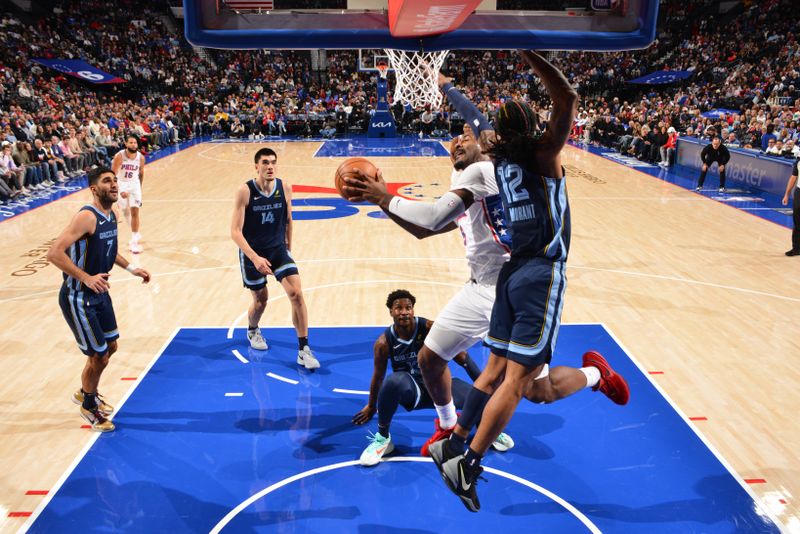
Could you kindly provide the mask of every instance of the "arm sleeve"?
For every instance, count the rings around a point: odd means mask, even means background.
[[[792,176],[798,176],[798,161],[800,161],[799,159],[795,159],[795,161],[792,168]]]
[[[436,231],[440,230],[466,211],[461,197],[452,192],[447,192],[434,203],[412,201],[397,196],[393,197],[389,205],[389,212],[406,221],[429,230]]]
[[[456,88],[452,84],[448,83],[443,85],[442,89],[449,101],[460,115],[464,118],[466,123],[469,124],[476,136],[479,136],[481,131],[489,130],[493,129],[489,122],[484,115],[480,113],[476,106],[471,102]]]

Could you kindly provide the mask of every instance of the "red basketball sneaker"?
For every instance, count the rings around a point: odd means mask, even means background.
[[[441,429],[439,422],[440,422],[439,418],[435,418],[435,432],[421,448],[420,454],[425,457],[431,456],[428,451],[428,447],[432,444],[438,441],[449,438],[453,431],[455,427],[448,429]]]
[[[602,355],[595,351],[588,351],[583,356],[583,367],[596,367],[600,372],[601,377],[599,383],[592,388],[593,392],[599,390],[611,400],[618,405],[626,405],[629,399],[629,388],[627,383],[623,377],[615,372]]]

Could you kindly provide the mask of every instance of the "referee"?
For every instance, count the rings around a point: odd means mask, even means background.
[[[792,248],[786,252],[786,256],[796,256],[800,255],[800,194],[797,190],[800,185],[798,182],[798,162],[800,158],[795,160],[792,170],[792,173],[787,185],[786,192],[782,200],[782,205],[788,205],[790,194],[794,193],[793,206],[793,221],[792,244]]]
[[[695,190],[699,191],[702,189],[708,169],[715,161],[718,164],[720,181],[719,186],[719,193],[725,193],[725,166],[730,159],[730,154],[727,148],[721,142],[720,136],[713,136],[711,144],[705,146],[701,152],[701,159],[703,163],[701,173],[698,184]]]

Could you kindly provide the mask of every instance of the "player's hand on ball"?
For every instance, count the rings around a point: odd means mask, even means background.
[[[259,256],[253,262],[256,269],[262,274],[267,275],[271,275],[273,274],[271,270],[271,264],[268,260],[264,258]]]
[[[353,174],[357,174],[355,178],[345,177],[346,186],[344,190],[350,200],[356,202],[366,201],[375,204],[380,204],[383,199],[388,195],[386,184],[379,169],[374,180],[358,170]]]
[[[83,282],[85,286],[92,290],[94,292],[99,294],[104,293],[108,291],[110,287],[108,280],[109,274],[107,273],[100,273],[95,275],[90,276]]]
[[[147,283],[150,281],[151,277],[150,273],[146,270],[142,268],[136,268],[130,273],[132,274],[141,277],[143,280],[142,284],[143,283]]]
[[[374,415],[377,411],[376,408],[371,407],[367,405],[354,416],[352,420],[353,424],[360,425],[367,423]]]

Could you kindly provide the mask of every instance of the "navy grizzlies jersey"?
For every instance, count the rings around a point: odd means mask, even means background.
[[[408,372],[414,377],[422,380],[421,374],[417,360],[417,353],[422,347],[425,339],[428,333],[427,319],[420,317],[415,318],[416,323],[414,332],[412,336],[409,340],[403,340],[398,338],[394,331],[394,325],[387,328],[384,333],[386,339],[389,347],[389,356],[391,363],[393,372]]]
[[[288,219],[287,206],[282,181],[276,178],[274,189],[269,196],[265,195],[257,186],[254,179],[247,182],[249,193],[249,200],[245,212],[245,217],[242,232],[248,244],[253,248],[259,250],[284,245],[286,238],[286,227]]]
[[[570,218],[565,179],[544,177],[525,170],[521,166],[504,160],[496,162],[495,175],[505,211],[505,221],[511,233],[511,257],[542,257],[556,261],[567,259],[570,237]]]
[[[113,211],[107,216],[93,206],[86,205],[80,211],[91,211],[96,218],[95,232],[91,235],[84,236],[69,247],[66,252],[74,264],[90,275],[110,272],[116,259],[118,243],[117,236],[117,221]],[[76,279],[64,274],[65,283],[69,289],[82,290],[82,284]]]

